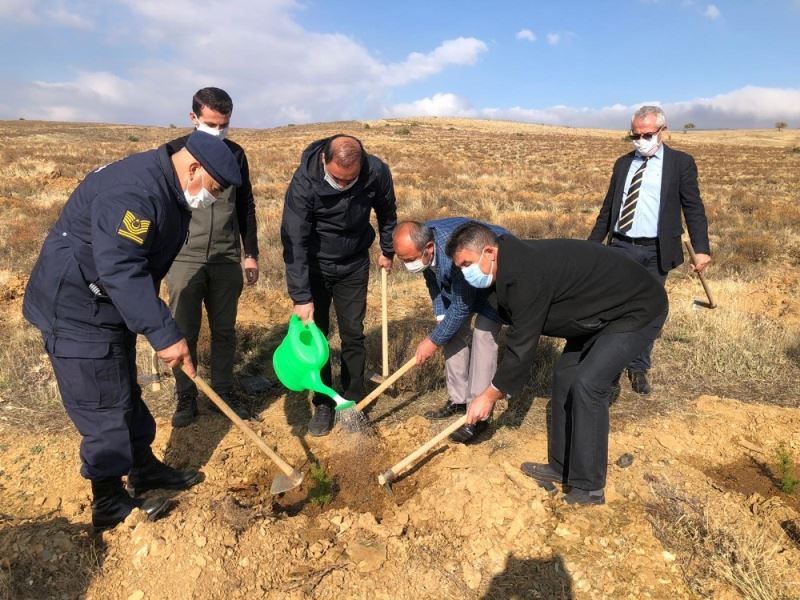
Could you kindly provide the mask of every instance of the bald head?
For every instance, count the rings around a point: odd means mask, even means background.
[[[360,167],[363,160],[364,149],[361,143],[357,138],[346,135],[338,135],[333,137],[327,142],[323,151],[323,157],[326,164],[334,163],[341,168],[346,169],[350,169],[357,165]]]
[[[422,256],[427,250],[429,255],[433,250],[433,233],[431,229],[420,222],[414,221],[401,221],[395,228],[393,235],[393,244],[395,252],[398,258],[405,262],[416,260]]]

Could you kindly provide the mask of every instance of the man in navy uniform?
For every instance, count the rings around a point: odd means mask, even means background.
[[[211,135],[195,131],[188,140],[185,148],[170,155],[166,146],[140,153],[103,167],[88,175],[72,194],[45,241],[27,286],[23,307],[24,317],[42,331],[45,348],[51,360],[66,411],[81,434],[81,474],[92,482],[92,524],[99,529],[116,526],[137,506],[153,520],[168,510],[170,502],[162,498],[145,501],[130,496],[122,486],[122,476],[128,474],[128,487],[135,496],[150,489],[185,489],[199,482],[203,476],[195,470],[178,471],[156,459],[150,447],[155,435],[155,422],[141,397],[136,368],[136,334],[143,334],[169,367],[184,366],[195,375],[186,340],[158,295],[159,285],[186,238],[191,208],[213,204],[216,194],[241,181],[238,164],[225,144]]]

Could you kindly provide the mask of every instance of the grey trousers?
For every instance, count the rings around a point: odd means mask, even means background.
[[[498,344],[497,340],[502,324],[477,314],[470,344],[471,320],[467,320],[455,336],[443,346],[447,387],[450,401],[455,404],[468,404],[488,387],[492,380],[497,367]]]
[[[167,282],[170,300],[169,306],[178,325],[187,340],[193,363],[197,366],[197,343],[202,321],[202,306],[205,304],[211,336],[211,382],[215,391],[220,394],[232,392],[234,387],[233,368],[236,343],[235,326],[239,296],[243,288],[243,276],[240,263],[204,263],[174,262],[167,276]],[[172,369],[176,382],[176,393],[197,393],[196,386],[180,369]]]

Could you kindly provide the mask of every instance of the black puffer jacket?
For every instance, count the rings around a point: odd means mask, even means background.
[[[286,193],[281,228],[281,234],[289,295],[296,304],[311,302],[309,278],[310,269],[332,274],[345,275],[355,271],[368,261],[368,250],[377,235],[370,223],[371,210],[375,211],[379,230],[381,252],[388,257],[393,257],[392,235],[396,222],[396,203],[390,168],[378,158],[368,154],[356,183],[353,187],[343,192],[338,192],[325,181],[321,158],[322,150],[330,137],[313,143],[303,152],[300,165],[294,175]]]

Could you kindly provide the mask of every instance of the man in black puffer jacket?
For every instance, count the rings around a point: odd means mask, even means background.
[[[294,312],[305,322],[312,319],[327,336],[329,329],[329,308],[333,301],[341,339],[341,384],[346,398],[358,401],[364,394],[364,376],[366,357],[363,322],[366,310],[366,298],[369,273],[369,249],[377,235],[370,223],[371,210],[375,211],[379,230],[381,254],[377,266],[391,270],[393,256],[392,235],[396,222],[396,206],[392,177],[388,166],[376,157],[366,153],[360,141],[352,136],[340,134],[312,143],[304,152],[286,194],[282,220],[281,233],[289,294],[294,303]],[[316,436],[326,435],[332,426],[334,402],[325,396],[315,395],[315,413],[309,425],[309,434]],[[331,370],[329,362],[322,370],[322,379],[327,385],[331,384]]]

